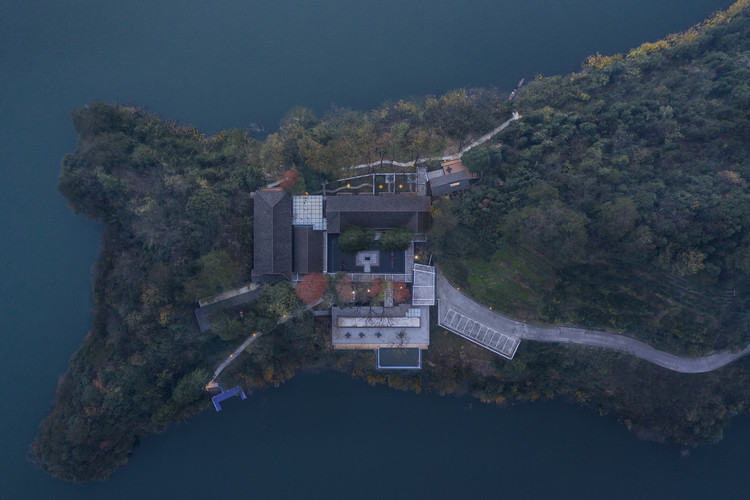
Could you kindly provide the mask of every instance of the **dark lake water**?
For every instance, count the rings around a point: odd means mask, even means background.
[[[467,399],[407,394],[366,385],[335,374],[303,375],[278,389],[265,391],[245,401],[228,401],[222,414],[206,413],[159,436],[145,438],[129,464],[105,483],[74,485],[54,480],[37,471],[25,458],[39,422],[47,413],[58,377],[88,329],[91,309],[90,270],[97,251],[99,229],[95,223],[72,216],[55,189],[61,156],[76,146],[68,112],[93,100],[137,104],[207,132],[259,122],[271,131],[289,108],[301,104],[321,111],[331,104],[366,109],[386,100],[468,86],[495,86],[510,90],[521,77],[575,71],[588,54],[617,52],[682,29],[729,5],[729,0],[633,0],[626,2],[595,0],[452,0],[341,0],[93,1],[0,1],[0,295],[2,347],[0,357],[0,498],[203,498],[211,496],[276,498],[493,497],[508,495],[524,498],[745,498],[750,484],[750,421],[738,418],[719,445],[700,448],[684,459],[676,449],[638,441],[614,421],[556,402],[499,409]]]

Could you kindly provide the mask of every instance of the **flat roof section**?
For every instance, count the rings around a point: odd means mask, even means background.
[[[311,225],[315,231],[327,230],[327,226],[323,208],[324,206],[323,196],[317,195],[301,195],[299,196],[293,196],[292,200],[293,204],[293,225],[298,226],[306,226]]]
[[[414,264],[413,269],[412,298],[412,304],[416,306],[431,306],[435,305],[435,267],[419,264]]]
[[[448,175],[452,173],[461,172],[465,172],[467,178],[474,179],[478,178],[478,174],[469,171],[467,167],[462,163],[461,159],[457,159],[444,162],[441,165],[445,174]]]
[[[411,347],[423,349],[427,349],[429,342],[429,307],[416,308],[408,305],[400,305],[393,307],[355,307],[343,309],[333,307],[331,311],[332,317],[332,342],[335,349],[376,349],[380,347]]]
[[[444,171],[441,169],[437,169],[439,170],[435,170],[428,172],[427,173],[427,177],[428,181],[431,181],[436,178],[445,175]]]
[[[339,316],[337,322],[337,326],[345,328],[355,327],[356,328],[418,328],[420,325],[420,317],[384,317],[380,316],[370,317],[343,317]]]

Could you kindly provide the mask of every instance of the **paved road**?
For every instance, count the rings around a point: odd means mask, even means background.
[[[485,325],[504,336],[518,341],[527,340],[546,342],[571,343],[616,350],[628,353],[667,369],[684,373],[699,373],[708,372],[722,367],[750,353],[750,345],[741,351],[733,353],[725,351],[698,358],[684,358],[666,352],[660,351],[645,343],[626,336],[599,331],[568,327],[545,327],[524,323],[486,308],[452,286],[438,270],[437,283],[438,313],[439,321],[448,321],[453,317],[449,314],[451,310],[459,312],[479,325]],[[497,351],[462,333],[458,333],[470,340],[491,350]],[[462,323],[459,329],[464,327],[467,323]],[[499,353],[507,357],[513,358],[505,354]]]

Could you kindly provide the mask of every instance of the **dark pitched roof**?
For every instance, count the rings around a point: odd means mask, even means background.
[[[353,195],[351,196],[339,196],[329,197],[326,202],[326,216],[328,220],[328,233],[338,233],[348,225],[358,225],[366,227],[382,229],[404,226],[417,233],[425,233],[429,223],[430,198],[426,196],[396,195],[384,196],[373,196]]]
[[[319,273],[323,271],[324,231],[314,231],[311,226],[295,226],[293,230],[294,255],[293,272],[301,274]]]
[[[268,206],[272,207],[274,206],[286,197],[288,197],[285,191],[279,188],[271,188],[267,189],[261,189],[256,191],[256,197],[260,197]]]
[[[281,189],[262,189],[255,192],[254,203],[254,261],[253,278],[267,274],[279,274],[289,277],[292,269],[292,199]]]
[[[436,177],[430,180],[430,187],[434,195],[441,195],[468,188],[470,182],[466,171],[464,170]],[[452,186],[451,184],[457,184]]]
[[[432,187],[446,185],[455,182],[464,180],[468,180],[467,171],[464,170],[436,177],[430,180],[430,186]]]

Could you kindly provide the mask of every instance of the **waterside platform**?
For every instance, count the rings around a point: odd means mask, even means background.
[[[247,397],[243,390],[238,385],[234,388],[226,391],[222,389],[222,392],[212,397],[212,401],[217,412],[222,410],[220,403],[225,400],[232,397],[239,395],[242,400],[246,399]]]

